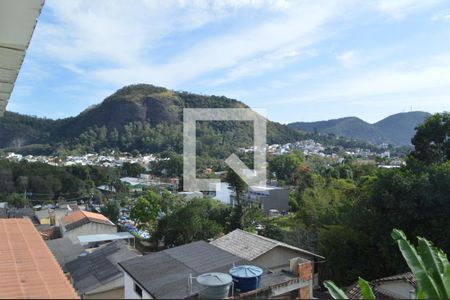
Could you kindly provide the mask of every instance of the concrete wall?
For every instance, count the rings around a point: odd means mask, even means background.
[[[289,262],[291,259],[299,257],[307,259],[312,260],[312,257],[287,248],[281,247],[276,247],[271,250],[253,260],[254,263],[263,267],[273,269],[278,269],[284,266],[289,266]]]
[[[313,262],[314,261],[314,257],[286,248],[282,247],[276,247],[271,250],[253,260],[252,262],[262,267],[271,269],[275,271],[279,271],[282,269],[286,269],[286,266],[289,270],[289,264],[291,259],[300,257],[301,258],[309,260]],[[319,286],[319,281],[318,274],[314,274],[314,263],[313,265],[313,282],[314,286]]]
[[[154,298],[141,287],[142,291],[142,298],[134,291],[134,285],[136,284],[131,276],[124,272],[124,281],[125,291],[124,293],[125,299],[153,299]]]
[[[91,222],[81,226],[68,231],[62,232],[63,236],[64,237],[68,237],[72,242],[76,243],[80,243],[77,237],[80,235],[101,234],[112,233],[116,233],[117,231],[117,227],[115,226],[108,225],[97,223]]]

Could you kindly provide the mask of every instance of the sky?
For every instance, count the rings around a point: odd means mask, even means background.
[[[149,83],[175,90],[212,95],[222,95],[239,100],[254,108],[266,110],[269,119],[283,123],[324,120],[354,115],[372,123],[392,114],[414,110],[437,112],[448,111],[450,107],[450,0],[293,0],[160,0],[46,0],[7,109],[11,111],[55,119],[77,115],[89,106],[97,104],[123,86],[138,83]]]

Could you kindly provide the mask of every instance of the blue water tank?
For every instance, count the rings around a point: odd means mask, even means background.
[[[235,291],[242,293],[254,290],[259,288],[261,284],[261,277],[263,273],[262,269],[256,266],[248,265],[240,265],[242,266],[233,267],[229,272],[233,279]]]

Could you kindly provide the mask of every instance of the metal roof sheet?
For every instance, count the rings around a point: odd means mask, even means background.
[[[77,237],[81,244],[82,243],[89,243],[105,241],[109,241],[125,239],[129,239],[134,238],[134,236],[128,232],[119,232],[115,233],[103,234],[81,235]]]
[[[0,3],[0,116],[3,114],[12,91],[15,82],[25,56],[25,52],[29,44],[39,15],[45,0],[2,0]]]

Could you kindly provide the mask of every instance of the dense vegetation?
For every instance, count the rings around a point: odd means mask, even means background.
[[[49,154],[57,153],[61,155],[108,151],[112,150],[129,151],[136,150],[142,153],[156,153],[172,150],[178,153],[182,153],[182,124],[183,108],[249,108],[241,102],[224,97],[198,95],[185,92],[177,92],[145,84],[126,86],[105,99],[101,104],[91,107],[77,116],[56,121],[20,115],[15,113],[6,112],[5,117],[0,119],[0,147],[7,151],[15,151],[20,153]],[[237,147],[248,147],[252,145],[253,137],[253,125],[249,122],[201,122],[197,130],[199,153],[211,156],[220,157],[229,156]],[[268,143],[285,143],[302,139],[304,135],[283,125],[268,121],[267,135]]]
[[[327,263],[322,272],[323,278],[331,278],[341,284],[351,284],[359,275],[369,280],[405,271],[405,266],[390,238],[390,233],[393,228],[403,228],[408,235],[425,237],[433,241],[446,252],[450,252],[450,218],[450,145],[448,137],[450,133],[449,113],[435,114],[418,128],[413,140],[416,150],[411,153],[407,160],[407,165],[398,169],[378,169],[374,166],[360,165],[349,159],[340,164],[328,164],[323,161],[311,161],[293,153],[271,161],[271,169],[277,177],[284,178],[297,187],[291,196],[291,207],[295,214],[283,220],[277,221],[287,242],[296,242],[292,238],[293,232],[303,237],[302,242],[296,244],[319,252],[327,258]],[[293,165],[297,166],[292,172]]]
[[[412,142],[416,149],[407,156],[407,165],[398,169],[379,169],[372,165],[366,165],[348,157],[342,162],[316,156],[305,157],[298,152],[268,158],[270,177],[293,187],[289,198],[291,214],[277,218],[266,218],[257,208],[237,206],[233,209],[209,199],[185,201],[167,193],[147,192],[130,203],[128,187],[117,179],[121,176],[135,176],[143,171],[138,166],[125,164],[122,168],[107,168],[86,166],[58,167],[37,163],[0,161],[0,201],[4,200],[18,206],[55,200],[100,198],[95,187],[102,184],[111,184],[117,191],[116,202],[106,201],[103,212],[115,220],[118,215],[118,206],[133,205],[132,215],[140,226],[152,232],[152,237],[169,245],[178,245],[201,239],[207,240],[237,228],[244,228],[324,255],[328,262],[320,267],[322,279],[332,279],[341,284],[352,284],[359,275],[369,280],[403,271],[407,268],[390,237],[392,228],[402,228],[410,236],[424,236],[446,252],[450,252],[450,120],[448,112],[434,115],[418,127]],[[204,96],[175,92],[147,85],[138,85],[121,89],[102,103],[73,118],[56,121],[26,117],[9,113],[1,123],[0,145],[18,147],[25,151],[55,151],[62,155],[78,152],[116,150],[138,152],[158,152],[171,159],[160,161],[151,166],[151,172],[158,175],[179,176],[182,170],[181,145],[181,112],[183,107],[240,107],[242,103],[222,97]],[[212,166],[216,169],[223,169],[217,158],[226,157],[238,147],[250,146],[252,142],[252,127],[244,122],[226,123],[212,122],[208,124],[200,122],[198,126],[198,167]],[[311,137],[311,135],[297,133],[279,124],[269,123],[269,143],[278,143]],[[332,141],[331,147],[357,142],[326,135],[316,135],[325,141]],[[228,171],[227,178],[238,195],[247,188]],[[250,163],[252,157],[243,155],[242,160]],[[21,126],[22,133],[14,133],[15,126]]]
[[[311,132],[334,134],[340,136],[376,144],[387,143],[399,146],[409,146],[411,143],[411,139],[414,134],[414,128],[424,121],[430,114],[423,112],[409,112],[407,113],[401,113],[390,116],[376,123],[372,124],[366,122],[356,117],[350,117],[318,122],[296,122],[287,125],[291,128]]]
[[[57,199],[74,200],[90,199],[93,196],[99,198],[99,194],[96,187],[102,184],[111,184],[120,190],[119,184],[117,180],[121,173],[126,171],[129,167],[125,165],[123,171],[120,169],[108,168],[93,166],[81,166],[57,167],[42,163],[30,163],[23,161],[17,163],[4,160],[0,160],[0,202],[4,200],[10,202],[18,201],[17,196],[26,197],[31,204],[54,203]],[[23,206],[23,203],[17,206]]]

